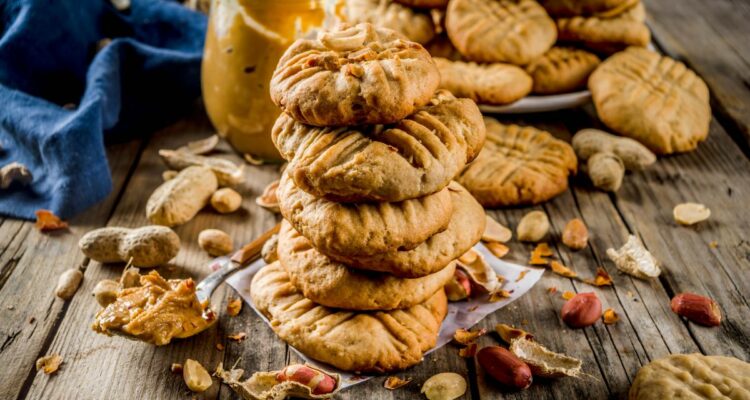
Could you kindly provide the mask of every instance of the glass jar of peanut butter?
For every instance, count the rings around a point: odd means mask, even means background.
[[[288,46],[296,39],[312,34],[314,30],[337,20],[335,16],[341,0],[212,0],[202,66],[202,88],[204,101],[208,115],[220,135],[228,140],[237,151],[268,162],[282,161],[271,140],[271,130],[280,110],[272,103],[269,93],[269,82],[279,59]]]

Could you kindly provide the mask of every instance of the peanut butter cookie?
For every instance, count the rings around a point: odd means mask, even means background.
[[[616,10],[623,11],[623,9],[630,7],[641,0],[539,0],[540,3],[551,16],[558,17],[589,16],[604,13],[609,16],[613,16],[617,14]]]
[[[528,65],[526,69],[533,79],[533,92],[539,94],[554,94],[570,92],[586,88],[589,76],[601,62],[596,55],[583,50],[565,47],[552,47],[545,55]]]
[[[556,31],[554,22],[535,0],[453,0],[449,2],[446,17],[446,29],[452,42],[467,59],[479,62],[507,62],[520,65],[525,65],[545,53],[556,42]]]
[[[590,77],[589,86],[599,118],[611,129],[622,135],[639,141],[656,154],[662,155],[693,150],[708,135],[711,116],[708,88],[702,79],[680,62],[645,49],[632,47],[605,60]]]
[[[568,186],[568,175],[577,171],[577,160],[571,145],[554,137],[547,132],[531,127],[523,127],[516,125],[505,125],[492,118],[485,118],[487,129],[487,141],[484,149],[478,158],[463,171],[457,179],[461,183],[470,191],[479,202],[486,207],[498,207],[537,204],[549,200],[566,190]]]
[[[424,352],[435,346],[441,324],[447,312],[447,299],[443,290],[439,290],[424,303],[401,310],[360,312],[338,310],[319,305],[304,297],[292,284],[283,268],[277,262],[266,266],[256,273],[251,284],[251,297],[256,308],[270,320],[272,328],[281,339],[313,359],[327,363],[342,370],[365,373],[385,373],[403,369],[421,362]]]
[[[378,27],[391,29],[403,35],[409,40],[423,44],[428,43],[435,35],[434,24],[429,14],[418,11],[390,0],[346,0],[346,6],[345,11],[348,22],[353,23],[369,22]]]
[[[332,127],[318,128],[299,123],[285,113],[280,116],[272,131],[273,141],[283,157],[290,162],[286,170],[300,188],[318,197],[325,196],[334,201],[380,201],[395,202],[419,197],[442,190],[464,166],[476,156],[484,140],[484,127],[479,110],[474,102],[468,99],[458,99],[446,91],[438,91],[431,103],[396,124],[336,128]]]
[[[638,372],[630,389],[629,400],[691,399],[719,399],[742,400],[750,399],[750,364],[733,357],[715,356],[706,356],[699,354],[676,354],[655,360],[641,368]]]
[[[315,126],[335,126],[365,124],[395,123],[429,102],[439,83],[439,74],[429,54],[421,45],[404,39],[400,34],[388,29],[375,27],[370,24],[362,23],[355,26],[343,25],[332,31],[321,31],[315,39],[301,39],[294,42],[282,56],[271,80],[270,95],[275,104],[298,121]]]
[[[456,96],[469,98],[480,104],[491,104],[498,105],[511,103],[524,97],[531,91],[532,79],[523,69],[514,65],[501,63],[479,64],[472,62],[451,61],[443,58],[433,58],[440,72],[441,78],[440,88],[448,90]]]
[[[339,203],[316,197],[298,188],[287,174],[283,174],[278,190],[279,204],[282,215],[317,248],[325,254],[333,253],[345,256],[349,254],[367,255],[382,252],[413,249],[433,235],[444,230],[448,226],[453,210],[453,203],[447,188],[423,197],[392,203]]]
[[[557,19],[558,37],[561,42],[580,43],[592,50],[603,53],[610,54],[621,50],[629,46],[635,46],[646,47],[650,41],[650,32],[645,23],[645,10],[642,4],[638,3],[633,7],[622,13],[612,18],[608,18],[596,16],[585,17],[579,16]]]
[[[450,223],[445,231],[435,234],[414,249],[378,253],[371,255],[355,256],[349,255],[344,257],[331,253],[329,257],[351,267],[375,271],[387,272],[399,277],[409,278],[425,276],[441,270],[449,263],[463,254],[479,241],[484,230],[486,220],[483,209],[476,201],[469,192],[456,182],[452,182],[448,188],[451,194],[454,210]]]
[[[333,261],[315,249],[310,241],[296,231],[287,221],[283,221],[279,234],[278,249],[279,260],[295,287],[299,289],[305,297],[319,304],[330,307],[354,310],[386,310],[406,308],[426,301],[437,291],[442,289],[452,278],[455,270],[455,264],[451,263],[434,273],[417,278],[399,278],[387,273],[376,273],[353,269],[341,263]]]

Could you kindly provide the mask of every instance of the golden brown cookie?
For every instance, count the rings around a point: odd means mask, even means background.
[[[577,16],[569,18],[563,18],[557,19],[558,39],[563,42],[580,43],[595,51],[608,54],[619,51],[629,46],[635,46],[646,47],[650,41],[650,32],[645,23],[645,10],[642,4],[639,4],[612,18],[607,18],[594,16],[588,17]]]
[[[645,49],[632,47],[605,60],[590,77],[589,86],[599,118],[611,129],[622,135],[639,141],[655,153],[662,155],[693,150],[707,137],[711,118],[708,88],[702,79],[680,62]]]
[[[270,320],[272,328],[280,338],[309,357],[347,371],[367,373],[384,373],[404,369],[422,361],[423,353],[435,346],[440,326],[447,312],[447,300],[444,291],[440,290],[424,303],[403,310],[360,312],[338,310],[319,305],[304,297],[292,284],[279,262],[265,266],[255,274],[251,286],[251,297],[256,308]]]
[[[343,25],[332,31],[320,31],[316,39],[301,39],[294,42],[282,56],[272,78],[270,86],[271,97],[275,104],[298,121],[315,126],[339,126],[346,125],[392,123],[402,119],[429,102],[439,83],[439,74],[429,54],[421,45],[404,39],[401,35],[391,30],[364,23],[353,26]]]
[[[334,253],[342,255],[354,254],[365,255],[388,251],[413,249],[433,235],[442,231],[447,227],[453,213],[452,200],[447,188],[423,197],[392,203],[383,202],[363,203],[339,203],[316,197],[298,188],[287,174],[283,174],[278,190],[279,205],[282,215],[299,231],[309,239],[323,253]]]
[[[446,17],[446,29],[452,42],[467,59],[479,62],[507,62],[520,65],[525,65],[545,53],[556,42],[556,31],[554,22],[535,0],[453,0],[449,2]]]
[[[587,16],[604,13],[610,16],[616,15],[615,10],[623,11],[623,8],[628,8],[641,0],[539,0],[540,3],[550,15],[557,17]]]
[[[433,58],[440,72],[441,78],[440,88],[448,90],[456,96],[469,98],[480,104],[492,104],[496,105],[512,103],[527,95],[530,91],[532,86],[532,79],[523,69],[515,65],[502,63],[480,64],[472,62],[453,61],[443,58]]]
[[[455,270],[455,263],[450,263],[439,271],[419,278],[399,278],[390,274],[365,271],[353,269],[339,262],[333,261],[315,249],[309,240],[297,232],[287,221],[283,220],[278,241],[278,254],[280,263],[288,274],[292,283],[300,290],[305,297],[319,304],[330,307],[354,310],[386,310],[407,308],[426,301],[437,291],[442,289],[452,278]]]
[[[330,258],[348,265],[354,268],[385,272],[401,277],[420,277],[443,269],[447,264],[467,251],[480,240],[484,229],[486,220],[483,209],[476,201],[469,192],[456,182],[452,182],[448,188],[451,193],[454,211],[450,222],[446,230],[434,235],[412,250],[394,251],[362,256],[348,256],[344,257],[334,254],[328,254]]]
[[[537,94],[554,94],[570,92],[586,88],[589,76],[601,62],[596,55],[583,50],[566,47],[552,47],[545,55],[526,66],[526,70],[533,79],[533,92]]]
[[[345,12],[348,22],[353,23],[367,22],[379,27],[391,29],[401,34],[409,40],[423,44],[428,43],[435,35],[434,24],[429,14],[417,11],[391,0],[345,0]]]
[[[480,112],[475,103],[468,99],[457,99],[447,91],[437,91],[432,102],[407,118],[394,124],[333,128],[318,128],[296,122],[285,113],[280,116],[272,131],[273,141],[283,157],[290,162],[286,170],[300,188],[318,197],[324,196],[337,201],[384,201],[393,202],[420,197],[443,189],[465,164],[473,159],[479,151],[484,140],[484,127]]]
[[[448,0],[394,0],[397,2],[410,7],[421,8],[444,8],[448,5]]]
[[[715,356],[706,356],[699,354],[676,354],[655,360],[641,368],[636,375],[629,392],[629,400],[693,399],[691,400],[710,399],[745,400],[750,399],[750,364],[733,357]]]
[[[577,159],[571,146],[566,142],[555,138],[548,132],[531,127],[523,127],[516,125],[505,125],[492,118],[485,118],[487,129],[487,139],[485,147],[480,156],[461,173],[457,179],[461,183],[469,190],[480,203],[486,207],[498,207],[537,204],[553,198],[567,189],[569,173],[575,174],[577,170]]]

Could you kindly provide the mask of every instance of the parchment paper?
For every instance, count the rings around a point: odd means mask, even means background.
[[[502,288],[511,293],[511,297],[495,302],[489,302],[486,295],[460,302],[450,302],[447,315],[442,325],[436,346],[426,353],[426,358],[433,351],[437,350],[451,341],[456,330],[460,328],[468,329],[491,313],[508,305],[526,293],[541,277],[544,271],[543,269],[525,267],[503,261],[492,255],[482,244],[478,244],[473,248],[481,253],[494,270],[506,279]],[[262,258],[226,280],[270,327],[269,321],[254,307],[250,295],[250,288],[252,279],[255,273],[266,264]],[[373,376],[356,375],[316,361],[311,359],[292,347],[306,363],[310,364],[324,371],[339,374],[342,379],[342,389],[352,386],[370,379]],[[529,270],[526,274],[518,283],[516,280],[522,272]]]

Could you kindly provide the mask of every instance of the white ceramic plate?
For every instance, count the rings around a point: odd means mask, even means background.
[[[525,113],[535,113],[553,111],[578,107],[589,102],[591,98],[591,92],[586,90],[575,92],[555,95],[537,96],[527,96],[513,103],[501,106],[495,105],[478,105],[481,111],[487,113],[516,114]]]

